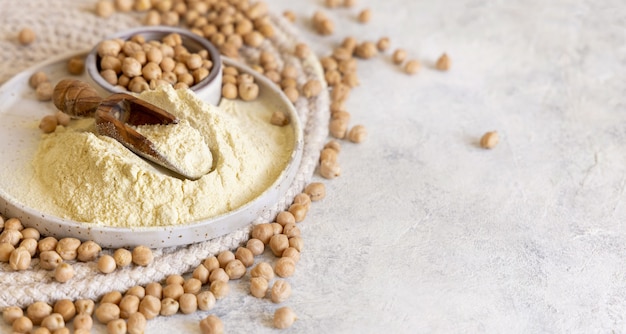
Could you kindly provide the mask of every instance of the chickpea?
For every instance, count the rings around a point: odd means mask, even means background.
[[[104,303],[100,303],[95,310],[94,314],[96,318],[100,323],[105,324],[120,317],[120,310],[118,305],[111,303],[106,302]]]
[[[116,265],[121,268],[129,265],[132,261],[132,253],[128,250],[123,248],[119,248],[114,252],[113,257]]]
[[[250,267],[254,262],[254,255],[251,250],[245,247],[238,247],[235,253],[235,258],[240,261],[246,267]]]
[[[416,60],[410,60],[405,64],[404,69],[404,70],[407,74],[411,75],[416,74],[419,70],[421,66],[419,62]]]
[[[98,254],[102,249],[98,244],[93,241],[84,241],[77,249],[77,257],[78,261],[84,262],[91,261],[95,260]]]
[[[212,283],[216,281],[222,281],[227,282],[231,279],[230,278],[223,268],[217,268],[213,270],[212,270],[209,277],[209,282]]]
[[[65,322],[69,322],[76,314],[76,308],[73,302],[69,299],[61,299],[57,301],[56,301],[53,307],[53,313],[56,313],[60,314]]]
[[[254,100],[258,97],[259,93],[259,86],[253,83],[247,83],[243,82],[238,85],[238,93],[242,100],[246,101],[250,101]]]
[[[329,131],[332,136],[336,138],[341,139],[345,137],[346,136],[348,124],[347,123],[344,119],[331,119],[331,121],[329,127]]]
[[[259,262],[255,267],[251,269],[250,274],[251,277],[261,277],[265,279],[265,280],[269,282],[270,281],[274,278],[274,271],[269,263],[265,262]]]
[[[252,277],[250,280],[250,292],[254,297],[261,298],[265,297],[267,293],[269,286],[269,284],[267,280],[263,277]]]
[[[111,56],[116,57],[120,54],[122,47],[119,43],[113,40],[107,40],[100,42],[97,49],[98,55],[102,58],[106,56]]]
[[[54,334],[70,334],[70,332],[69,328],[65,327],[58,329],[51,333]],[[80,333],[81,332],[77,333],[80,334]]]
[[[22,308],[21,308],[17,306],[10,306],[3,309],[2,314],[3,319],[7,324],[12,325],[13,322],[18,318],[22,317],[24,314]]]
[[[84,314],[90,316],[91,316],[94,310],[95,306],[95,304],[93,300],[87,299],[80,299],[75,301],[75,305],[76,311],[80,316],[80,314]]]
[[[383,37],[379,39],[376,45],[378,50],[378,51],[383,52],[389,49],[390,45],[390,41],[388,37]]]
[[[349,132],[347,137],[351,142],[358,143],[364,141],[367,136],[367,132],[364,126],[362,125],[355,125]]]
[[[283,12],[283,17],[285,17],[289,22],[294,23],[296,20],[296,14],[292,11],[288,10]]]
[[[138,246],[133,249],[132,254],[132,262],[137,265],[140,266],[146,266],[153,262],[154,257],[152,252],[151,249],[145,246]]]
[[[216,301],[215,297],[211,291],[202,291],[196,296],[197,300],[197,305],[199,310],[206,311],[212,309],[215,305]]]
[[[222,322],[216,315],[210,315],[200,321],[199,326],[202,334],[222,334],[224,331],[224,327]]]
[[[350,91],[350,87],[342,83],[334,86],[331,92],[331,101],[335,102],[336,101],[346,101],[349,96]]]
[[[392,55],[392,62],[397,65],[398,65],[402,64],[405,60],[407,56],[407,52],[403,49],[396,49]]]
[[[295,314],[291,308],[287,307],[281,307],[275,311],[273,322],[274,327],[280,329],[284,329],[289,327],[293,325],[293,324],[297,318]]]
[[[184,293],[184,289],[182,285],[177,283],[173,283],[166,285],[163,289],[163,297],[167,298],[171,298],[175,300],[178,300],[180,296]]]
[[[360,12],[359,13],[357,19],[359,23],[366,23],[370,21],[371,19],[372,13],[370,9],[365,9]]]
[[[307,207],[304,205],[296,203],[293,203],[288,209],[288,211],[294,216],[295,222],[300,222],[304,220],[308,211]],[[284,226],[283,228],[283,234],[284,232]],[[287,226],[288,224],[284,225]]]
[[[52,313],[52,307],[46,303],[41,301],[37,301],[26,308],[26,315],[31,321],[32,319],[33,324],[39,326],[44,318],[48,316]]]
[[[294,248],[300,252],[302,251],[303,245],[303,239],[299,236],[294,236],[289,238],[289,246],[293,248]]]
[[[127,328],[127,332],[130,334],[144,334],[147,323],[147,320],[145,316],[141,313],[140,312],[136,312],[136,313],[131,314],[129,318],[128,317]]]
[[[291,294],[292,290],[290,284],[284,280],[280,279],[275,281],[271,289],[270,294],[270,298],[272,302],[276,303],[280,303],[288,299]]]
[[[259,32],[255,31],[251,31],[243,36],[243,40],[245,44],[249,46],[254,48],[258,47],[262,44],[264,40],[264,36]]]
[[[49,82],[43,82],[38,85],[35,91],[37,100],[42,101],[50,101],[52,97],[53,89],[53,85]]]
[[[124,319],[128,319],[131,314],[138,312],[140,302],[140,298],[134,295],[126,295],[119,300],[120,318]]]
[[[122,298],[122,296],[121,292],[117,291],[112,291],[108,293],[107,293],[101,298],[100,303],[106,303],[104,302],[113,303],[119,305],[120,302]]]
[[[114,259],[112,256],[108,255],[105,254],[99,258],[97,265],[98,270],[102,273],[107,274],[114,272],[116,268],[116,264]]]
[[[499,141],[499,136],[497,131],[489,131],[491,132],[487,132],[481,137],[480,142],[480,147],[487,149],[491,149],[495,147],[498,143]]]
[[[25,247],[19,247],[12,251],[9,260],[9,264],[11,269],[15,271],[20,271],[28,269],[30,267],[31,257],[30,253]]]
[[[79,313],[73,320],[73,324],[75,331],[81,330],[85,330],[90,331],[93,326],[93,320],[91,315],[89,314],[83,313]]]
[[[109,334],[123,334],[127,333],[127,324],[125,320],[123,319],[113,319],[106,324],[107,332]]]
[[[160,314],[161,308],[161,301],[157,298],[150,295],[146,295],[141,301],[139,307],[139,312],[143,314],[147,320],[152,319]],[[166,295],[164,290],[164,292],[164,298]]]
[[[57,241],[54,237],[47,237],[39,241],[38,245],[38,249],[40,253],[46,251],[52,251],[56,249]]]
[[[231,261],[235,259],[235,254],[228,250],[227,250],[220,252],[217,256],[217,257],[219,264],[220,267],[223,268]]]
[[[21,240],[19,247],[22,248],[26,249],[29,253],[31,257],[35,255],[37,247],[37,241],[33,240],[35,239],[26,238]]]
[[[270,224],[273,228],[273,231],[274,235],[282,233],[283,226],[277,223],[274,222]]]
[[[311,53],[310,49],[308,45],[304,43],[299,43],[295,45],[294,53],[298,59],[303,59],[309,56]]]
[[[291,276],[292,276],[295,271],[295,262],[292,258],[286,257],[282,257],[276,261],[275,268],[274,268],[276,275],[277,275],[284,278]]]
[[[252,232],[252,237],[258,239],[264,243],[264,244],[268,244],[270,239],[274,233],[273,232],[273,227],[268,223],[261,223],[263,224],[258,224],[253,227]]]
[[[27,317],[25,315],[14,320],[12,324],[12,329],[14,333],[30,333],[33,327],[33,322]]]
[[[142,73],[143,77],[147,80],[156,80],[161,78],[162,76],[162,71],[160,66],[156,63],[152,62],[149,62],[145,64],[142,69]]]
[[[61,111],[57,111],[54,115],[57,119],[58,126],[59,125],[66,126],[70,123],[71,119],[71,117],[67,114]],[[37,237],[32,239],[38,240],[40,236],[38,231],[35,230],[37,232],[31,232],[30,231],[31,235],[37,235],[35,236]],[[22,231],[23,235],[24,235],[24,231]],[[27,236],[24,236],[24,238],[27,238]],[[35,229],[29,228],[33,230]]]
[[[284,87],[283,91],[287,97],[288,100],[293,103],[296,103],[299,97],[299,93],[296,87],[292,87],[290,86],[285,88]]]
[[[83,73],[84,71],[85,66],[85,62],[83,58],[76,56],[78,57],[73,57],[68,60],[67,67],[68,72],[73,75],[79,75]]]
[[[53,115],[48,115],[44,117],[43,117],[39,125],[39,129],[41,129],[43,133],[51,133],[55,131],[57,126],[58,122],[55,116]],[[40,86],[44,86],[46,84],[45,83],[40,85]]]
[[[7,230],[13,230],[23,232],[24,228],[23,225],[19,219],[15,218],[10,218],[4,222],[4,229]]]
[[[305,193],[299,193],[294,197],[293,204],[302,204],[307,210],[310,208],[311,200],[309,195]]]
[[[168,316],[173,315],[177,313],[179,309],[179,302],[171,298],[164,298],[161,300],[161,304],[160,315],[164,316]]]
[[[300,253],[296,248],[292,247],[289,247],[283,251],[282,256],[285,257],[289,257],[293,259],[296,264],[300,259]]]
[[[222,280],[218,280],[213,282],[212,282],[210,286],[210,293],[211,291],[217,300],[221,299],[225,297],[229,292],[229,286],[228,282],[220,281]]]
[[[196,312],[198,308],[198,303],[196,295],[192,293],[185,293],[179,297],[179,306],[181,313],[186,314],[190,314]]]
[[[72,260],[76,259],[77,255],[77,250],[81,243],[80,239],[72,238],[63,238],[58,241],[55,249],[58,254],[65,260]]]
[[[148,284],[147,284],[145,288],[145,295],[151,295],[159,299],[163,298],[162,297],[162,292],[163,288],[161,284],[157,282],[152,282]]]
[[[222,90],[222,96],[227,99],[236,99],[238,95],[238,89],[236,85],[232,83],[228,82],[223,85]]]
[[[11,255],[12,253],[15,249],[15,247],[9,243],[3,242],[4,243],[0,243],[0,262],[8,263]]]
[[[284,250],[289,247],[289,243],[288,238],[286,235],[282,234],[277,234],[273,236],[272,236],[269,243],[270,248],[275,256],[281,256]]]
[[[438,59],[436,62],[435,67],[436,69],[441,71],[445,71],[449,70],[450,66],[450,60],[449,56],[445,53],[443,53]]]
[[[66,263],[61,263],[55,268],[54,275],[55,280],[61,283],[65,283],[73,278],[75,273],[73,268],[70,264]]]
[[[46,328],[52,331],[65,327],[65,321],[62,315],[57,313],[53,313],[43,319],[41,323],[41,326]]]
[[[141,299],[145,297],[146,295],[145,288],[139,285],[137,285],[132,287],[126,291],[125,295],[134,295]]]
[[[50,81],[49,80],[46,73],[41,71],[40,71],[33,73],[29,78],[29,86],[34,89],[36,89],[39,84],[46,82]]]
[[[235,259],[231,261],[225,266],[224,270],[229,277],[230,280],[233,280],[241,278],[246,272],[246,267],[240,260],[236,259]]]
[[[136,77],[142,75],[142,66],[140,62],[136,59],[131,57],[126,57],[122,62],[122,73],[125,75],[130,78]]]
[[[211,273],[211,271],[220,267],[218,259],[214,256],[209,256],[203,263],[203,264]]]
[[[203,283],[199,280],[195,278],[191,278],[187,279],[183,285],[183,289],[185,293],[191,293],[195,295],[196,294],[201,290],[202,286]]]
[[[253,255],[256,256],[262,254],[264,251],[264,247],[265,247],[264,243],[260,240],[255,238],[250,238],[246,244],[246,248],[250,250]]]
[[[321,151],[320,156],[320,162],[323,161],[331,161],[335,162],[337,161],[338,153],[333,149],[329,148],[325,148]]]
[[[32,29],[28,28],[24,28],[18,32],[18,42],[22,45],[28,45],[34,42],[36,38],[36,34],[35,33]]]

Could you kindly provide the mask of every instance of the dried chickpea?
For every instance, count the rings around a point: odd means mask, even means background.
[[[280,303],[288,299],[291,294],[292,290],[290,284],[286,281],[281,279],[277,279],[274,283],[271,289],[270,294],[270,298],[272,302],[276,303]]]
[[[178,300],[180,296],[184,293],[184,289],[182,285],[177,283],[170,283],[172,284],[167,284],[163,289],[162,293],[164,298],[171,298],[175,300]]]
[[[401,49],[396,49],[392,55],[392,61],[393,63],[398,65],[403,63],[405,60],[407,56],[407,52],[405,50]]]
[[[252,277],[250,280],[250,293],[255,297],[260,298],[264,298],[266,295],[269,287],[269,283],[268,282],[265,278],[261,277]]]
[[[117,291],[112,291],[107,293],[101,298],[100,303],[104,303],[107,302],[117,304],[119,304],[122,298],[122,296],[121,292]]]
[[[198,304],[196,295],[192,293],[186,293],[182,295],[181,295],[179,299],[179,308],[182,314],[190,314],[196,312],[198,308]]]
[[[133,249],[132,254],[132,262],[137,265],[140,266],[146,266],[153,262],[154,257],[152,252],[151,249],[145,246],[138,246]]]
[[[357,18],[358,22],[362,23],[366,23],[370,21],[371,19],[372,14],[371,9],[365,9],[360,12],[359,13]]]
[[[53,313],[44,318],[41,323],[41,326],[46,328],[51,331],[54,331],[58,329],[66,327],[65,326],[65,321],[62,315],[58,313]]]
[[[12,253],[15,249],[15,247],[9,243],[3,242],[4,243],[0,243],[0,262],[4,262],[5,263],[9,262],[10,257]]]
[[[364,141],[367,136],[367,132],[364,126],[362,125],[356,125],[350,129],[347,136],[350,141],[355,143],[359,143],[363,141]]]
[[[325,187],[324,183],[318,182],[312,182],[305,187],[304,192],[309,196],[312,201],[317,201],[323,199],[325,196]]]
[[[340,0],[325,0],[324,3],[326,7],[331,8],[339,7],[342,3],[342,1]]]
[[[290,102],[294,103],[298,100],[299,96],[299,93],[296,87],[289,86],[284,88],[283,91],[287,97]]]
[[[320,62],[324,71],[338,70],[338,64],[336,60],[334,58],[330,57],[324,57],[320,59]]]
[[[236,85],[232,83],[228,82],[222,86],[222,96],[227,99],[236,99],[238,96],[238,89]]]
[[[203,283],[199,280],[195,278],[191,278],[187,279],[183,285],[183,289],[185,293],[197,294],[201,289]]]
[[[229,250],[225,250],[219,253],[218,253],[217,257],[220,267],[223,268],[231,261],[235,259],[235,256],[233,252]]]
[[[79,314],[75,316],[73,320],[73,324],[75,331],[82,330],[86,330],[90,331],[93,326],[93,320],[91,315],[86,313],[79,313]]]
[[[288,223],[290,224],[286,224],[283,229],[283,234],[287,236],[289,238],[297,236],[301,236],[301,234],[300,229],[295,225],[297,224]]]
[[[289,257],[293,259],[296,264],[300,259],[300,252],[296,249],[293,247],[289,247],[285,249],[282,254],[283,257]]]
[[[491,132],[487,132],[481,137],[480,142],[480,146],[481,148],[490,149],[494,148],[498,143],[499,141],[499,136],[497,131],[489,131]]]
[[[350,87],[342,83],[334,86],[331,92],[331,101],[335,102],[339,101],[342,102],[348,99],[350,91]]]
[[[373,42],[367,41],[358,45],[355,50],[355,55],[360,58],[365,59],[369,59],[375,56],[378,52],[378,50],[376,46]]]
[[[304,205],[307,209],[308,210],[310,208],[311,200],[309,195],[305,193],[299,193],[294,197],[293,204],[300,204]]]
[[[140,298],[134,295],[124,295],[119,302],[120,314],[120,318],[124,319],[128,319],[132,314],[138,312],[140,302]]]
[[[19,246],[24,248],[27,249],[31,257],[32,257],[36,254],[37,248],[37,241],[33,239],[29,238],[25,238],[20,242]]]
[[[128,250],[123,248],[119,248],[114,252],[113,257],[116,265],[121,268],[129,265],[132,261],[132,253]]]
[[[29,86],[34,89],[36,89],[38,85],[44,82],[48,82],[49,80],[46,73],[41,71],[40,71],[33,73],[29,78]]]
[[[67,67],[68,72],[73,75],[79,75],[83,73],[84,72],[85,64],[83,57],[82,57],[76,56],[78,57],[73,57],[68,60]]]
[[[23,316],[14,320],[12,324],[12,329],[14,333],[30,333],[33,327],[33,323],[32,320],[25,316]]]
[[[47,237],[43,239],[41,239],[38,243],[38,249],[40,253],[46,251],[56,250],[55,249],[58,242],[56,238],[52,237]]]
[[[320,161],[331,161],[336,162],[338,157],[338,155],[337,151],[334,150],[329,148],[325,148],[321,151],[320,156]]]
[[[40,235],[39,231],[34,228],[30,227],[21,230],[22,238],[27,239],[33,239],[37,241],[39,240],[40,236]],[[9,219],[7,222],[8,222],[11,220]]]
[[[255,267],[251,269],[250,274],[251,277],[263,277],[267,282],[271,281],[274,277],[274,271],[269,263],[265,262],[259,262]]]
[[[209,256],[203,263],[203,264],[209,271],[210,272],[220,267],[219,262],[216,256]]]
[[[303,87],[303,95],[308,98],[317,96],[321,93],[322,89],[322,86],[319,80],[314,79],[310,79],[312,80],[307,81]]]
[[[228,276],[230,280],[233,280],[241,278],[246,272],[246,267],[240,260],[236,259],[234,259],[226,264],[224,270]]]
[[[116,270],[116,265],[115,261],[113,257],[105,254],[99,258],[97,265],[98,270],[102,273],[107,274],[111,273]]]
[[[263,224],[258,224],[253,227],[252,232],[252,237],[258,239],[264,243],[264,244],[268,244],[270,239],[274,233],[273,232],[273,227],[268,223],[261,223]]]
[[[104,18],[108,18],[109,17],[115,12],[115,8],[113,3],[111,1],[107,0],[99,0],[96,4],[95,11],[97,16]]]
[[[283,226],[275,222],[271,223],[272,227],[273,227],[274,235],[282,233],[283,227]]]
[[[98,55],[102,58],[106,56],[110,56],[117,57],[121,51],[122,47],[120,44],[113,40],[107,40],[100,42],[97,49]]]
[[[48,329],[45,327],[37,327],[39,328],[35,328],[29,333],[32,334],[51,334],[52,332]]]
[[[277,234],[273,236],[272,236],[269,243],[270,248],[275,256],[282,256],[283,251],[287,248],[289,247],[289,243],[288,238],[286,235],[282,234]]]
[[[217,300],[221,299],[225,297],[229,292],[230,288],[228,282],[220,281],[222,280],[216,280],[218,281],[211,282],[210,289],[210,293],[211,291]]]
[[[291,308],[287,307],[281,307],[275,311],[273,322],[274,327],[280,329],[284,329],[289,327],[293,325],[293,324],[297,318],[295,314]]]
[[[75,238],[71,238],[67,237],[68,238],[63,238],[58,241],[55,249],[58,254],[65,260],[72,260],[76,259],[77,255],[77,250],[81,243],[80,239]]]
[[[125,320],[123,319],[114,319],[106,323],[107,333],[108,334],[126,334],[127,332],[127,324]]]
[[[43,269],[47,270],[51,270],[56,269],[59,264],[63,262],[63,260],[59,254],[55,251],[51,250],[53,251],[46,251],[40,252],[39,257],[39,266]]]
[[[70,123],[71,119],[71,117],[67,114],[61,111],[57,111],[54,115],[56,117],[58,125],[66,126]],[[38,231],[36,232],[37,237],[36,240],[38,240],[40,236]],[[34,234],[34,232],[30,232],[33,234]]]
[[[40,120],[39,129],[44,133],[51,133],[55,131],[58,123],[57,118],[53,115],[48,115],[43,117],[41,121]],[[46,83],[40,85],[40,87],[46,85]]]
[[[75,271],[74,273],[74,269],[71,264],[65,263],[60,263],[55,269],[54,273],[54,277],[57,282],[64,283],[70,280],[74,277]]]
[[[449,56],[445,53],[443,53],[438,59],[436,62],[435,66],[436,68],[437,69],[441,71],[445,71],[449,70],[450,66],[450,61]]]
[[[209,310],[213,308],[216,302],[216,301],[215,297],[211,291],[202,291],[196,296],[197,300],[198,308],[200,310],[205,311]]]
[[[288,10],[283,12],[283,17],[285,17],[288,21],[292,23],[296,21],[296,14],[292,11]]]
[[[37,301],[26,308],[26,315],[31,321],[32,319],[33,324],[39,326],[44,318],[52,313],[52,307],[46,303],[41,301]]]
[[[295,222],[300,222],[304,220],[308,211],[308,208],[304,205],[296,203],[292,203],[288,209],[289,212],[294,216]],[[283,226],[283,230],[284,232],[284,228]],[[287,226],[288,224],[284,225]]]
[[[9,264],[11,269],[15,271],[20,271],[28,269],[30,267],[31,257],[30,253],[27,248],[21,247],[17,247],[11,254],[9,258]]]
[[[265,247],[264,243],[260,240],[256,238],[250,238],[246,244],[246,248],[250,250],[253,255],[256,256],[262,254],[264,251],[264,247]]]
[[[35,33],[32,29],[28,28],[24,28],[18,32],[18,42],[22,45],[28,45],[34,42],[36,38],[36,34]]]
[[[149,320],[154,318],[160,314],[161,308],[161,300],[151,295],[146,295],[141,301],[139,307],[139,312],[143,314],[145,318]],[[165,297],[165,292],[164,295]]]
[[[299,236],[294,236],[289,238],[289,246],[296,249],[297,251],[301,252],[303,247],[303,239]]]
[[[194,270],[192,274],[192,277],[198,279],[202,284],[206,284],[208,282],[209,274],[210,276],[210,271],[203,265],[198,265]]]
[[[105,324],[120,317],[120,309],[118,305],[111,303],[106,302],[104,303],[100,303],[95,310],[94,314],[96,318],[100,323]]]
[[[50,101],[52,97],[53,89],[53,85],[49,82],[43,82],[38,85],[35,91],[37,100],[42,101]]]
[[[250,101],[254,100],[258,97],[259,93],[259,88],[257,84],[243,82],[238,85],[238,92],[241,99],[245,101]]]
[[[389,49],[390,45],[390,39],[387,37],[383,37],[379,39],[376,45],[378,50],[381,52],[383,52]]]
[[[73,302],[69,299],[59,299],[61,300],[56,301],[53,307],[53,313],[57,313],[60,314],[63,318],[65,322],[69,322],[76,314],[76,308]]]
[[[162,290],[163,288],[161,284],[157,282],[152,282],[147,284],[145,288],[145,292],[144,296],[147,295],[151,295],[157,298],[161,299],[162,297]]]
[[[136,77],[142,75],[142,66],[140,62],[136,59],[131,57],[126,57],[122,62],[122,70],[123,74],[130,78]]]
[[[10,325],[18,318],[22,317],[24,314],[23,309],[17,306],[10,306],[3,309],[2,314],[3,319],[6,323]]]
[[[238,247],[235,253],[235,258],[240,261],[246,267],[250,267],[254,262],[254,255],[251,250],[245,247]]]
[[[222,322],[216,315],[210,315],[200,321],[199,326],[202,334],[224,334],[224,327]]]
[[[70,334],[70,329],[66,327],[65,327],[58,329],[51,333],[54,334]],[[79,334],[80,334],[80,332],[76,333]]]
[[[130,315],[127,322],[127,332],[130,334],[142,334],[146,331],[145,330],[147,324],[147,320],[145,316],[141,313],[137,312]]]
[[[93,300],[87,299],[79,299],[74,302],[77,314],[80,315],[82,314],[90,316],[92,315],[95,307],[95,304]]]
[[[350,72],[352,73],[346,73],[343,78],[342,81],[342,83],[350,87],[351,88],[353,88],[361,84],[356,73],[354,72]]]
[[[284,112],[280,111],[274,111],[270,119],[270,123],[273,125],[280,126],[285,126],[289,124],[290,123],[289,119],[285,114]]]
[[[295,223],[295,218],[291,212],[287,211],[282,211],[277,214],[276,218],[276,222],[281,225],[283,226],[288,223]]]
[[[320,163],[320,175],[325,178],[328,179],[333,179],[341,175],[341,170],[339,164],[336,162],[326,161],[324,161]]]
[[[256,31],[251,31],[243,36],[243,40],[245,44],[249,46],[254,48],[258,47],[263,43],[264,39],[264,37],[260,32]]]
[[[405,64],[404,69],[405,73],[409,74],[410,75],[416,74],[419,70],[421,66],[418,60],[410,60]]]
[[[82,243],[77,249],[77,257],[78,261],[84,262],[91,261],[95,260],[97,256],[102,249],[98,244],[93,241],[89,240]]]
[[[173,315],[177,313],[179,309],[179,302],[171,298],[163,298],[161,301],[161,306],[160,315],[164,316],[168,316]]]
[[[325,73],[325,79],[327,83],[329,86],[333,86],[337,84],[342,82],[342,76],[340,72],[336,70],[330,70]]]
[[[329,127],[329,131],[332,136],[336,138],[341,139],[345,137],[346,136],[348,124],[347,123],[344,119],[339,119],[335,118],[330,121]],[[328,161],[330,160],[325,160]]]
[[[176,274],[172,274],[167,277],[165,282],[166,284],[167,285],[172,284],[176,284],[183,285],[185,281],[184,277],[182,275]]]

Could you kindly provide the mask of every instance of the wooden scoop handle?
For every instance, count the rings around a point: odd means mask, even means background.
[[[55,86],[52,97],[54,103],[57,108],[70,115],[79,118],[92,117],[102,101],[102,99],[93,87],[82,81],[74,79],[64,79]]]

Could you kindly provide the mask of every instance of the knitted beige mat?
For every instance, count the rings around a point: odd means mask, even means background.
[[[93,12],[95,1],[71,0],[33,0],[23,1],[9,0],[0,12],[0,84],[4,83],[14,75],[51,57],[89,49],[106,36],[120,30],[141,25],[141,16],[137,14],[118,13],[107,19],[98,18]],[[252,224],[230,234],[209,241],[182,247],[174,247],[154,250],[155,260],[149,267],[130,266],[107,275],[101,274],[97,271],[95,262],[73,264],[76,274],[72,280],[66,283],[58,283],[51,277],[51,272],[41,269],[38,264],[38,259],[34,259],[29,270],[18,272],[11,271],[7,264],[0,264],[0,308],[13,305],[24,307],[36,301],[54,302],[59,299],[68,298],[73,300],[83,298],[96,299],[104,293],[115,290],[124,291],[133,286],[161,280],[171,274],[187,273],[198,265],[207,257],[227,249],[234,249],[247,241]],[[329,104],[328,92],[325,88],[318,97],[307,99],[301,97],[295,105],[304,128],[304,153],[295,180],[288,189],[286,196],[251,224],[271,221],[278,211],[284,210],[311,179],[316,167],[322,145],[328,134]],[[299,69],[298,85],[314,78],[324,83],[323,73],[317,58],[313,54],[302,61],[293,55],[294,46],[298,41],[297,30],[280,16],[270,16],[276,32],[274,37],[265,41],[260,49],[274,53],[280,69],[285,64],[292,64]],[[29,27],[37,33],[37,41],[28,47],[17,44],[17,32],[24,27]],[[257,64],[259,51],[245,48],[242,52],[242,61],[249,64]]]

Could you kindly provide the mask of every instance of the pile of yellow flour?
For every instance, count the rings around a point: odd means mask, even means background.
[[[168,111],[188,123],[200,133],[211,151],[213,158],[213,171],[195,181],[181,179],[164,174],[111,138],[97,135],[93,132],[93,120],[78,121],[66,128],[60,127],[54,133],[44,136],[34,159],[36,181],[40,183],[44,197],[37,200],[33,207],[61,217],[83,222],[116,227],[162,226],[183,224],[216,216],[235,209],[253,200],[272,184],[286,167],[294,147],[293,129],[289,126],[283,127],[274,126],[269,122],[273,110],[251,110],[249,102],[225,101],[218,107],[203,102],[188,90],[175,90],[169,87],[163,87],[158,90],[142,93],[141,98]]]

